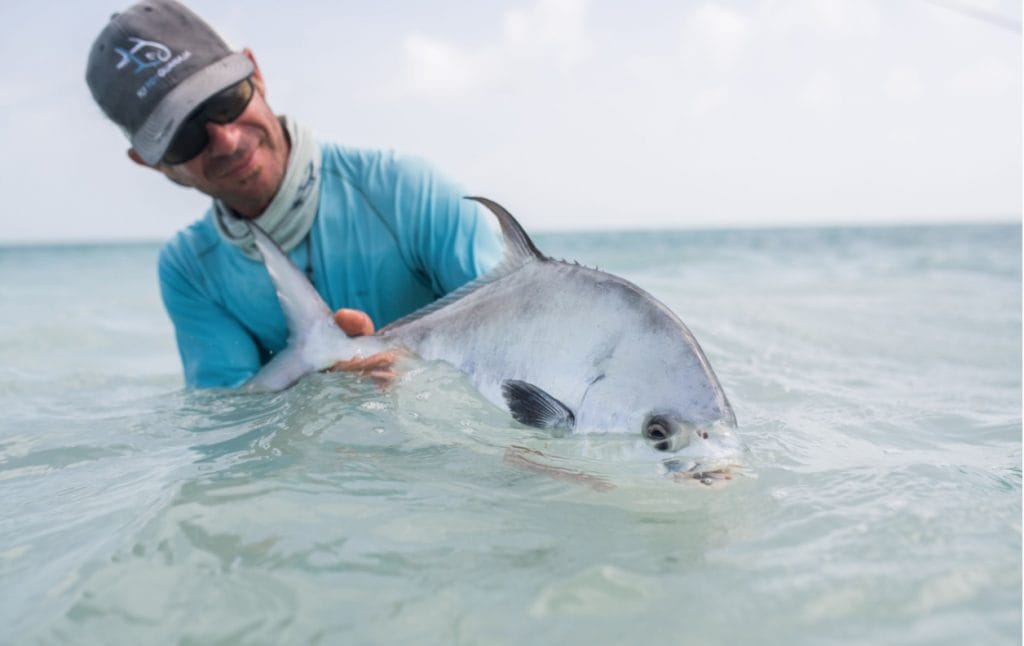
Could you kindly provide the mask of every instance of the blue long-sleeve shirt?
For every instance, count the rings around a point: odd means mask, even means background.
[[[459,188],[422,161],[389,153],[321,145],[322,159],[319,210],[307,238],[288,254],[297,265],[311,275],[313,284],[332,310],[344,307],[364,310],[379,328],[423,306],[486,272],[501,259],[500,238],[476,203],[464,199]],[[173,323],[187,387],[232,387],[242,384],[287,343],[287,326],[263,262],[247,258],[239,248],[219,237],[211,212],[164,244],[159,260],[159,279],[164,303]]]

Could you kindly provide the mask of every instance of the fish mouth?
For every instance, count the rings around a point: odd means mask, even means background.
[[[660,462],[660,469],[663,475],[670,477],[677,482],[695,481],[708,486],[724,481],[733,480],[733,474],[732,465],[716,465],[711,469],[708,465],[692,461],[672,458]]]
[[[735,470],[740,467],[740,457],[744,449],[732,425],[722,422],[702,427],[690,427],[676,434],[671,438],[675,443],[669,448],[648,442],[649,446],[664,456],[659,462],[660,472],[676,481],[685,481],[692,480],[708,485],[733,478]]]

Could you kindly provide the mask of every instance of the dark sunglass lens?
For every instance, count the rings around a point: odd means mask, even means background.
[[[205,128],[205,122],[193,118],[186,121],[180,129],[163,157],[164,162],[171,165],[184,163],[199,155],[208,143],[208,135]]]
[[[199,155],[209,142],[206,124],[211,121],[215,123],[224,124],[233,122],[245,111],[254,94],[254,88],[250,78],[243,81],[224,90],[207,100],[189,116],[176,135],[163,158],[164,163],[172,165],[184,163]]]
[[[239,117],[249,104],[253,94],[251,82],[247,79],[216,95],[207,102],[203,109],[206,118],[217,123],[230,123]]]

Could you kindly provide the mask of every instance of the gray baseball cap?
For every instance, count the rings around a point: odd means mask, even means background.
[[[86,79],[94,99],[108,117],[122,128],[136,151],[149,165],[159,162],[182,124],[190,114],[211,96],[251,75],[254,69],[252,61],[241,52],[232,52],[220,36],[203,20],[187,8],[174,0],[143,0],[122,13],[114,14],[92,45],[87,65]]]

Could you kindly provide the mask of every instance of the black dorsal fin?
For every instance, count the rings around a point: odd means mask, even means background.
[[[518,222],[506,209],[499,204],[487,198],[476,196],[468,196],[464,199],[473,200],[487,207],[497,218],[500,224],[505,244],[505,263],[518,264],[523,260],[529,259],[548,260],[537,248]],[[520,259],[518,263],[514,259]]]
[[[507,380],[502,383],[501,390],[512,416],[520,423],[537,428],[570,431],[575,427],[575,415],[567,406],[537,386],[521,380]]]

